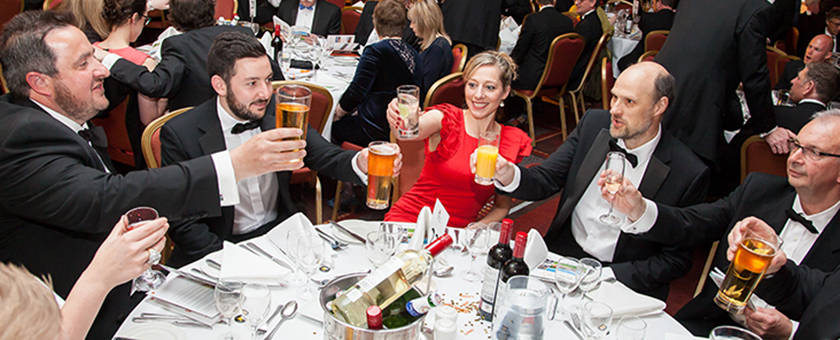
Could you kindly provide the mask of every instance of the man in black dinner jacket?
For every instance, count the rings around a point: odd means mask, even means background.
[[[625,177],[641,185],[644,195],[656,201],[679,206],[686,206],[702,202],[705,196],[709,172],[700,160],[683,145],[660,127],[661,116],[673,97],[673,78],[658,64],[647,62],[632,66],[619,76],[612,91],[614,97],[611,111],[589,110],[566,141],[544,163],[528,169],[502,160],[496,171],[498,193],[529,201],[543,200],[563,190],[558,210],[545,237],[545,241],[551,251],[561,255],[576,257],[595,257],[609,267],[617,279],[632,289],[665,301],[668,295],[669,282],[685,275],[691,267],[691,248],[670,247],[639,239],[622,231],[629,221],[613,226],[601,222],[598,217],[608,211],[609,203],[601,198],[596,182],[603,170],[607,153],[612,149],[626,148],[634,161],[626,161]]]
[[[65,298],[121,215],[134,207],[150,206],[169,219],[185,219],[221,215],[221,207],[238,203],[238,191],[229,189],[239,180],[269,172],[298,169],[303,163],[288,161],[303,157],[303,152],[281,153],[276,151],[305,147],[301,141],[277,141],[292,134],[287,131],[268,131],[233,150],[221,152],[159,169],[136,171],[123,175],[116,174],[106,150],[105,131],[86,122],[109,104],[102,88],[109,71],[92,55],[94,50],[82,31],[73,26],[72,15],[46,11],[31,11],[20,14],[6,24],[0,42],[0,61],[11,93],[0,98],[0,235],[0,262],[21,264],[37,276],[51,275],[56,293]],[[133,306],[129,297],[131,284],[123,284],[113,289],[104,302],[89,332],[88,339],[110,339]]]
[[[114,54],[109,54],[97,49],[97,56],[111,72],[111,77],[125,84],[131,88],[147,96],[156,98],[169,97],[168,105],[169,111],[198,105],[213,97],[215,93],[210,85],[210,76],[206,74],[207,55],[214,38],[222,32],[236,31],[250,34],[253,40],[253,33],[250,29],[240,26],[215,26],[214,9],[214,0],[173,0],[170,5],[173,26],[184,33],[164,39],[161,49],[162,58],[153,71],[123,59]],[[275,81],[284,79],[279,67],[272,61]]]
[[[573,24],[571,19],[562,14],[553,7],[554,0],[537,0],[541,6],[539,12],[528,15],[521,28],[521,33],[513,50],[511,56],[519,66],[518,77],[513,83],[514,89],[534,90],[541,77],[546,66],[546,60],[553,41],[556,37],[565,33],[573,32]]]
[[[277,9],[276,15],[291,26],[305,26],[310,28],[310,33],[325,37],[329,35],[335,35],[340,33],[341,25],[341,8],[325,0],[283,0]]]
[[[654,2],[654,8],[655,12],[651,13],[643,12],[639,14],[639,20],[638,25],[641,32],[641,40],[629,54],[621,58],[618,62],[618,67],[622,71],[631,65],[636,63],[639,58],[645,51],[644,41],[648,33],[658,30],[670,30],[673,24],[675,13],[674,9],[677,7],[678,0],[658,0]]]
[[[798,76],[792,80],[792,84],[789,95],[790,101],[796,104],[792,107],[786,106],[778,106],[774,107],[777,122],[780,128],[785,128],[796,134],[810,119],[815,112],[825,110],[828,102],[835,97],[840,89],[840,69],[828,63],[822,62],[815,62],[809,64],[799,72]]]
[[[742,185],[726,197],[712,203],[701,204],[685,208],[675,208],[643,198],[634,186],[625,181],[615,197],[615,208],[626,214],[633,224],[625,230],[638,238],[670,246],[686,246],[707,245],[719,240],[720,244],[712,265],[726,272],[729,262],[726,258],[726,249],[730,247],[726,236],[738,222],[747,217],[757,217],[772,226],[784,241],[781,247],[790,261],[798,265],[827,272],[833,271],[840,263],[840,220],[837,213],[840,208],[840,139],[836,138],[840,131],[840,110],[819,111],[813,120],[804,126],[796,137],[789,140],[790,154],[787,161],[787,178],[760,173],[754,173],[747,176]],[[674,317],[695,335],[704,336],[715,326],[736,323],[712,301],[718,289],[711,279],[706,279],[703,291],[680,310]],[[791,328],[789,317],[798,317],[794,314],[784,316],[779,310],[759,307],[752,316],[755,320],[760,313],[765,329],[772,330],[773,334],[762,334],[763,338],[788,337],[778,333]],[[603,189],[604,197],[613,197]],[[828,337],[805,337],[822,339]]]
[[[495,49],[498,42],[502,10],[516,4],[518,0],[444,0],[439,1],[444,20],[444,27],[455,44],[461,43],[468,47],[468,58],[489,49]]]
[[[271,70],[268,57],[262,45],[254,39],[242,39],[239,32],[226,32],[217,37],[208,57],[208,72],[211,76],[212,85],[218,96],[168,121],[161,129],[162,161],[164,165],[201,157],[235,147],[266,130],[274,129],[276,124],[275,113],[267,108],[272,97]],[[173,222],[169,234],[176,246],[169,261],[176,266],[192,262],[211,252],[222,249],[222,240],[237,242],[264,234],[297,211],[289,187],[291,172],[283,171],[246,179],[237,184],[241,199],[239,205],[223,208],[221,216]],[[321,173],[340,180],[363,185],[366,179],[367,151],[357,152],[342,149],[328,142],[311,126],[306,133],[306,156],[303,161],[306,166]],[[249,124],[248,129],[244,131],[243,124]]]

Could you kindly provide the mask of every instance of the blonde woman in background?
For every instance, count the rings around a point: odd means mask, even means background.
[[[410,27],[418,38],[422,41],[420,57],[423,72],[421,80],[421,93],[424,98],[429,88],[439,79],[450,74],[454,60],[452,53],[451,38],[446,34],[443,23],[443,17],[439,7],[433,0],[422,0],[415,3],[408,12],[408,18],[411,22]]]

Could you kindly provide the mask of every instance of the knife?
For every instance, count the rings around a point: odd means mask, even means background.
[[[203,328],[208,329],[212,329],[212,326],[197,322],[182,320],[170,320],[158,318],[146,318],[136,317],[131,319],[133,323],[161,322],[168,323],[177,326],[183,326]]]
[[[275,310],[265,323],[266,326],[270,325],[272,320],[278,315],[279,315],[281,311],[284,306],[284,304],[279,304],[276,308]],[[263,334],[269,330],[261,328],[257,330],[263,332]]]
[[[316,232],[318,233],[320,237],[329,243],[330,243],[332,248],[336,250],[337,250],[343,247],[347,246],[347,243],[343,244],[333,237],[329,235],[323,231],[317,228],[315,228]]]
[[[366,244],[366,239],[356,233],[351,231],[344,227],[334,221],[330,221],[330,224],[335,227],[346,233],[364,244]]]
[[[162,264],[157,264],[162,268],[170,272],[173,272],[188,279],[196,282],[202,284],[207,285],[211,287],[216,287],[216,282],[194,275]]]
[[[283,261],[271,255],[252,242],[247,242],[246,245],[261,255],[270,259],[274,262],[290,270],[294,270],[293,269],[290,265]]]

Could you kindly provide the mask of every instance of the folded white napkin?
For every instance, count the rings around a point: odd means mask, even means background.
[[[538,266],[545,260],[548,254],[548,249],[541,235],[537,230],[532,228],[528,233],[528,239],[525,250],[523,259],[529,267],[530,271],[535,271]]]
[[[220,276],[221,279],[234,279],[249,283],[260,283],[270,285],[276,285],[279,283],[284,282],[283,277],[291,272],[287,269],[262,256],[258,256],[245,249],[230,242],[225,241],[223,245],[222,260],[222,264]]]
[[[427,231],[431,229],[431,222],[432,216],[431,209],[427,206],[423,207],[418,215],[417,220],[416,226],[411,239],[409,242],[408,249],[420,250],[423,246]]]
[[[264,237],[267,238],[277,246],[286,252],[290,256],[294,257],[294,254],[289,254],[291,247],[288,247],[286,238],[289,231],[293,229],[304,229],[308,230],[314,234],[316,234],[315,229],[310,220],[303,213],[298,212],[285,220],[270,230]],[[325,244],[325,249],[328,256],[332,256],[338,254]]]
[[[627,287],[619,281],[611,283],[602,282],[599,288],[586,294],[595,301],[601,302],[610,306],[613,310],[613,318],[619,318],[625,315],[645,316],[650,315],[657,314],[663,311],[666,306],[665,302],[659,300],[648,296],[637,293]]]

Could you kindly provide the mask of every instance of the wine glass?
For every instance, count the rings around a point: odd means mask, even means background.
[[[320,61],[319,65],[320,65],[322,71],[328,71],[327,66],[328,61],[334,50],[334,44],[330,43],[328,39],[324,37],[319,37],[319,44],[322,50]]]
[[[243,299],[242,304],[242,310],[251,329],[251,339],[256,340],[256,332],[257,328],[267,316],[270,309],[271,301],[271,292],[268,286],[262,284],[248,283],[242,289],[242,295]]]
[[[580,289],[583,292],[582,297],[588,292],[593,290],[599,285],[602,271],[602,264],[598,260],[591,258],[585,258],[580,260],[580,264],[584,273],[579,284]]]
[[[576,289],[580,283],[584,275],[584,270],[579,260],[569,257],[560,257],[556,266],[554,279],[558,289],[562,295],[558,304],[561,308],[561,312],[565,313],[565,308],[563,308],[563,303],[568,293],[570,293]]]
[[[133,283],[135,290],[146,292],[154,290],[164,283],[165,279],[165,275],[161,272],[150,267],[140,276],[134,279]],[[130,210],[125,214],[128,224],[127,228],[129,231],[143,224],[156,219],[159,217],[158,212],[154,208],[148,207],[137,207]],[[149,264],[154,265],[158,264],[159,260],[158,258],[157,260]]]
[[[462,232],[463,234],[460,240],[462,245],[467,249],[471,257],[471,261],[469,269],[460,273],[460,275],[465,281],[472,282],[482,279],[482,274],[474,268],[477,256],[482,252],[486,252],[491,245],[490,236],[490,232],[486,224],[478,222],[468,223],[466,228]]]
[[[605,337],[608,332],[612,320],[613,312],[612,308],[602,302],[591,301],[583,305],[582,312],[582,330],[585,336],[589,339],[601,339]]]
[[[297,254],[296,254],[298,265],[306,275],[305,283],[298,292],[303,300],[309,300],[315,296],[318,290],[311,278],[312,275],[323,262],[325,255],[325,247],[324,242],[315,232],[307,232],[298,239]]]
[[[638,317],[630,315],[626,315],[621,317],[617,331],[617,340],[640,340],[644,339],[647,323]]]
[[[214,292],[215,303],[217,310],[221,313],[228,325],[228,329],[227,334],[222,337],[222,339],[229,340],[233,340],[234,338],[232,331],[232,320],[234,316],[240,312],[242,304],[242,296],[243,284],[241,281],[233,280],[219,280],[216,285]]]
[[[286,239],[286,246],[289,250],[287,253],[291,259],[295,262],[294,272],[290,281],[290,284],[296,286],[302,286],[307,284],[306,280],[298,259],[298,253],[297,249],[299,245],[299,240],[307,234],[306,230],[302,228],[292,228],[287,232]]]
[[[607,155],[605,169],[607,173],[605,180],[607,189],[611,194],[617,193],[620,187],[624,177],[625,163],[625,155],[620,152],[609,152]],[[613,214],[613,209],[614,199],[610,203],[610,208],[608,213],[600,216],[600,221],[609,225],[616,225],[621,222],[621,218]]]
[[[384,231],[373,231],[366,234],[366,254],[368,259],[375,268],[385,263],[389,258],[395,254],[398,244],[398,239],[394,234]]]

